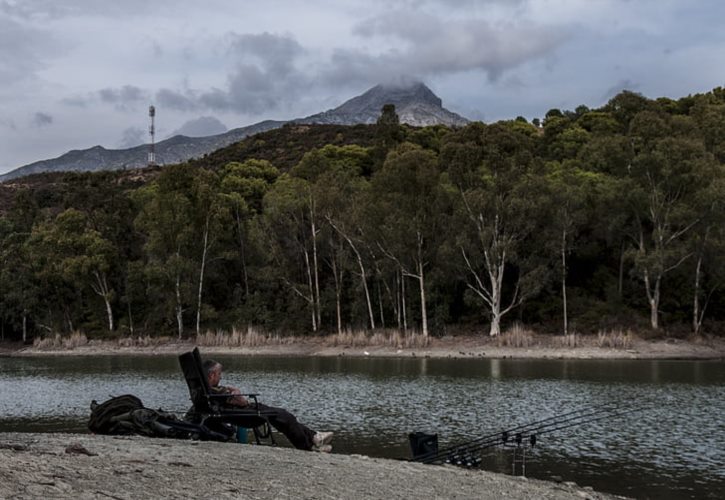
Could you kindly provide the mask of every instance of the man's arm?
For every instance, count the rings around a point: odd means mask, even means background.
[[[232,396],[227,400],[227,404],[243,408],[249,406],[249,402],[246,398],[242,396],[240,391],[236,388],[232,387],[219,386],[218,388],[220,393],[230,394]]]

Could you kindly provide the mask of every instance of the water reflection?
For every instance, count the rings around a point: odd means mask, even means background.
[[[319,428],[337,430],[336,451],[391,457],[408,457],[407,433],[415,430],[439,433],[442,446],[459,443],[493,431],[553,416],[570,410],[610,402],[626,405],[650,405],[646,411],[542,436],[527,464],[527,475],[545,478],[554,475],[625,495],[670,498],[718,496],[725,482],[725,424],[725,364],[716,362],[576,360],[486,360],[347,358],[253,358],[234,356],[217,356],[224,365],[226,382],[252,392],[259,392],[266,403],[286,407]],[[97,359],[66,357],[62,358],[0,358],[0,430],[51,431],[84,431],[90,399],[104,400],[111,395],[136,394],[150,407],[182,412],[188,407],[188,395],[175,357],[101,357]],[[510,449],[486,455],[485,467],[510,473]]]

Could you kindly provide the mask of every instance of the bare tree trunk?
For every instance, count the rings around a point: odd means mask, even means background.
[[[331,260],[330,265],[332,271],[335,284],[336,306],[337,330],[339,335],[342,332],[341,306],[342,278],[338,270],[334,256]]]
[[[381,326],[384,330],[385,328],[385,322],[384,311],[382,295],[380,284],[378,281],[377,286],[377,293],[378,297],[379,307]]]
[[[565,228],[562,235],[561,257],[562,259],[562,289],[563,311],[563,333],[565,336],[568,335],[568,325],[567,302],[567,292],[566,285],[567,271],[566,252],[567,232]]]
[[[304,251],[305,265],[307,277],[311,309],[312,325],[313,332],[317,332],[318,328],[314,290],[313,280],[312,275],[312,271],[310,265],[309,252],[305,249]]]
[[[181,300],[180,279],[180,274],[177,274],[175,281],[175,290],[176,304],[175,308],[177,324],[178,334],[178,339],[182,339],[183,329],[183,309]]]
[[[368,312],[368,316],[370,324],[370,328],[374,330],[376,326],[375,323],[370,295],[367,280],[367,273],[360,253],[352,239],[346,234],[332,221],[331,217],[327,216],[327,222],[347,241],[354,253],[360,270],[360,275],[365,295]]]
[[[95,282],[92,286],[92,288],[96,294],[100,296],[104,301],[107,317],[109,332],[114,332],[114,319],[110,299],[111,291],[109,287],[105,273],[94,271],[93,274]]]
[[[337,329],[338,333],[342,333],[342,329],[341,308],[341,302],[340,293],[336,291],[336,307],[337,325]]]
[[[114,319],[112,309],[110,302],[107,297],[104,297],[104,300],[106,308],[108,322],[109,328],[109,332],[113,332],[114,328]]]
[[[692,326],[694,335],[699,335],[701,326],[700,309],[699,299],[701,274],[702,256],[699,256],[697,260],[695,275],[693,310]]]
[[[69,333],[71,333],[74,331],[74,327],[70,313],[66,304],[64,312],[66,321],[69,329]]]
[[[401,269],[401,301],[403,321],[403,331],[407,334],[408,327],[407,324],[406,296],[405,283],[405,276]]]
[[[22,341],[24,345],[27,341],[27,311],[24,311],[22,317]]]
[[[321,325],[321,312],[320,291],[319,282],[318,263],[316,239],[317,233],[314,215],[314,202],[310,196],[310,219],[313,253],[314,284],[315,311],[317,320],[317,325]]]
[[[196,323],[196,332],[197,336],[200,335],[200,324],[202,301],[203,282],[204,278],[206,260],[209,246],[208,243],[210,220],[210,215],[207,214],[203,236],[203,248],[198,289],[197,300]]]
[[[650,309],[650,316],[651,328],[655,330],[659,328],[658,314],[659,300],[660,277],[655,278],[655,284],[653,289],[652,283],[648,269],[644,267],[643,272],[643,280],[645,285],[645,289]],[[646,252],[643,230],[640,225],[639,236],[639,251],[643,256]]]
[[[418,267],[418,273],[420,292],[421,309],[422,331],[423,336],[426,337],[428,336],[428,329],[427,312],[425,296],[425,288],[423,264],[422,262],[419,262]]]
[[[132,309],[130,300],[128,300],[127,307],[128,311],[129,325],[129,331],[131,336],[135,335],[134,334],[134,326],[132,314]]]
[[[645,286],[650,307],[650,314],[651,328],[655,330],[659,330],[659,318],[658,314],[660,297],[660,278],[655,279],[654,287],[651,286],[651,281],[647,272],[645,270],[644,275]]]
[[[395,275],[395,288],[396,292],[395,297],[395,307],[397,322],[397,326],[399,332],[402,328],[402,316],[401,312],[402,310],[400,296],[401,298],[400,289],[399,276],[397,272]]]

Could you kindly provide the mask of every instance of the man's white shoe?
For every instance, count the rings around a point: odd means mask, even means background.
[[[329,445],[333,438],[333,432],[317,432],[313,437],[312,441],[314,446],[320,448],[325,445]]]
[[[313,447],[313,451],[324,453],[330,453],[332,450],[332,446],[328,444],[320,446],[315,446]]]

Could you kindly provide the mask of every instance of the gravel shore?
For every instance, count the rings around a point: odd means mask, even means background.
[[[290,448],[144,438],[67,434],[12,434],[0,434],[0,498],[17,499],[53,498],[96,499],[166,498],[333,499],[474,499],[605,499],[622,498],[597,492],[569,483],[555,483],[446,466],[436,466],[353,455],[327,454],[298,451]]]

